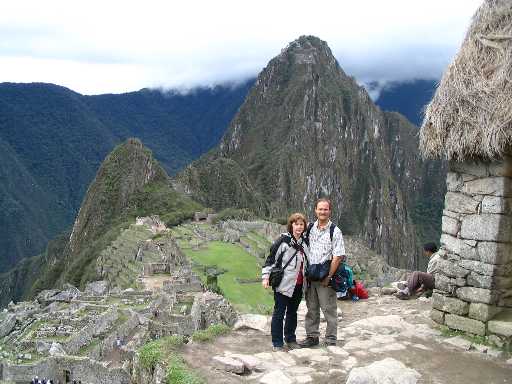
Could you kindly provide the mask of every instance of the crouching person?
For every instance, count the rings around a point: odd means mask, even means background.
[[[426,243],[423,248],[423,252],[425,256],[430,258],[427,268],[427,272],[415,271],[408,275],[407,280],[407,285],[399,290],[396,295],[400,299],[406,299],[423,294],[424,292],[433,290],[435,285],[435,275],[439,270],[439,265],[440,255],[436,253],[438,250],[436,244],[432,243]]]
[[[306,217],[299,213],[294,213],[287,220],[287,233],[281,235],[270,248],[270,253],[262,270],[262,284],[265,289],[271,286],[274,291],[274,308],[272,316],[271,329],[273,351],[283,351],[297,347],[296,337],[297,317],[297,310],[303,295],[304,269],[307,253],[307,247],[302,236],[306,226]]]

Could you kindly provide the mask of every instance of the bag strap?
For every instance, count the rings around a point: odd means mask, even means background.
[[[293,258],[294,260],[298,252],[298,250],[295,250],[295,252],[291,258],[290,256],[290,258],[282,269],[286,269],[286,268],[291,262]],[[283,251],[280,256],[282,262],[282,255],[283,255],[285,251]]]
[[[330,229],[330,240],[332,244],[333,239],[334,231],[336,227],[336,225],[335,224],[331,222]]]

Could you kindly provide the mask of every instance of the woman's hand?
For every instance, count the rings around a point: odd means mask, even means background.
[[[262,281],[262,284],[263,288],[267,289],[269,286],[269,280],[268,278],[264,278]]]

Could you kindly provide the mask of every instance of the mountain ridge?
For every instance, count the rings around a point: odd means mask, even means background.
[[[236,87],[217,87],[210,89],[200,89],[187,95],[174,95],[148,90],[119,95],[85,96],[61,86],[43,83],[0,83],[0,146],[6,149],[0,153],[0,161],[4,165],[0,173],[5,180],[0,189],[0,228],[4,234],[0,239],[0,272],[11,267],[22,257],[36,255],[44,250],[48,241],[72,224],[87,188],[105,156],[118,144],[130,137],[139,137],[150,146],[168,173],[174,173],[217,142],[245,96],[249,82]],[[14,210],[19,213],[6,215]]]

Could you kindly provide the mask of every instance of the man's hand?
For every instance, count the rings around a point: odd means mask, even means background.
[[[269,289],[269,280],[270,279],[266,278],[262,280],[262,284],[263,288],[267,289],[268,287]]]
[[[325,287],[327,287],[329,284],[331,278],[329,275],[327,276],[321,281],[321,285]]]

